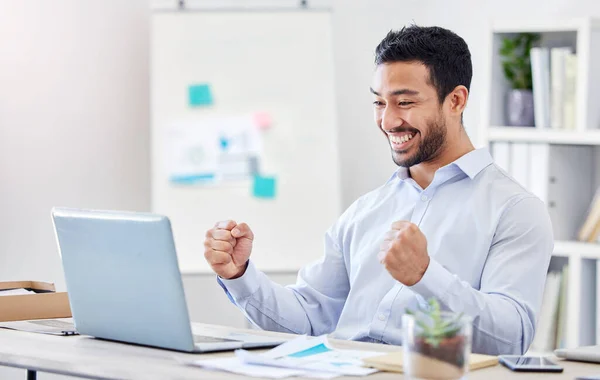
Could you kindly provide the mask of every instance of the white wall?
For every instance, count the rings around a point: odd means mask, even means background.
[[[60,289],[64,284],[50,218],[50,208],[59,205],[65,206],[149,210],[149,110],[148,77],[149,13],[147,0],[107,1],[54,0],[44,1],[1,0],[0,6],[0,279],[35,279],[55,282]]]

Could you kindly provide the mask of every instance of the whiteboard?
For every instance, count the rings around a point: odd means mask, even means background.
[[[331,23],[330,11],[289,10],[244,12],[226,11],[191,12],[154,12],[152,16],[151,37],[151,87],[152,207],[154,212],[166,215],[171,219],[181,272],[206,272],[210,269],[203,256],[205,231],[211,228],[217,221],[229,219],[248,223],[255,235],[252,258],[258,268],[268,271],[294,271],[323,255],[323,235],[340,214],[341,198],[337,132],[336,128]],[[256,112],[268,112],[273,120],[272,127],[262,134],[261,172],[277,177],[276,197],[272,200],[253,197],[249,181],[227,185],[203,186],[175,186],[169,182],[165,138],[172,123],[199,120],[207,117],[236,116],[250,114]],[[188,86],[196,83],[209,83],[215,103],[207,107],[189,107]]]

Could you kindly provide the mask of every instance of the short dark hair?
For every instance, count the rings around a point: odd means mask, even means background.
[[[412,25],[397,31],[391,30],[377,47],[375,61],[376,65],[395,62],[408,62],[415,61],[420,62],[428,68],[430,75],[430,81],[437,91],[439,101],[442,103],[448,94],[458,85],[463,85],[469,90],[472,77],[472,68],[471,55],[467,45],[463,38],[451,31],[440,27],[424,27]]]

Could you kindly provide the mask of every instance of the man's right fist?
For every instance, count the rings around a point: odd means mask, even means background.
[[[243,223],[238,224],[234,221],[226,221],[218,222],[213,228],[206,233],[205,248],[204,256],[214,272],[222,278],[227,279],[234,279],[243,275],[246,269],[248,260],[251,253],[254,236],[247,224]]]

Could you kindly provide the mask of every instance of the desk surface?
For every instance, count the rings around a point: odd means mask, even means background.
[[[231,356],[231,352],[208,354],[189,354],[100,340],[84,336],[73,336],[67,337],[30,333],[0,329],[0,365],[47,372],[97,379],[240,379],[245,377],[229,373],[209,371],[199,368],[182,365],[176,359],[192,360],[201,358]],[[493,367],[474,371],[467,376],[472,380],[483,379],[488,380],[512,378],[519,379],[573,379],[578,376],[587,375],[600,375],[600,365],[557,360],[564,368],[563,374],[540,374],[514,373],[500,365]],[[398,347],[366,343],[332,340],[336,347],[372,350],[386,352],[398,350]],[[194,331],[200,334],[203,330],[222,331],[251,331],[210,325],[194,324]],[[365,377],[365,379],[380,380],[401,378],[399,374],[382,372]],[[292,337],[292,335],[252,330],[253,333],[273,336]]]

